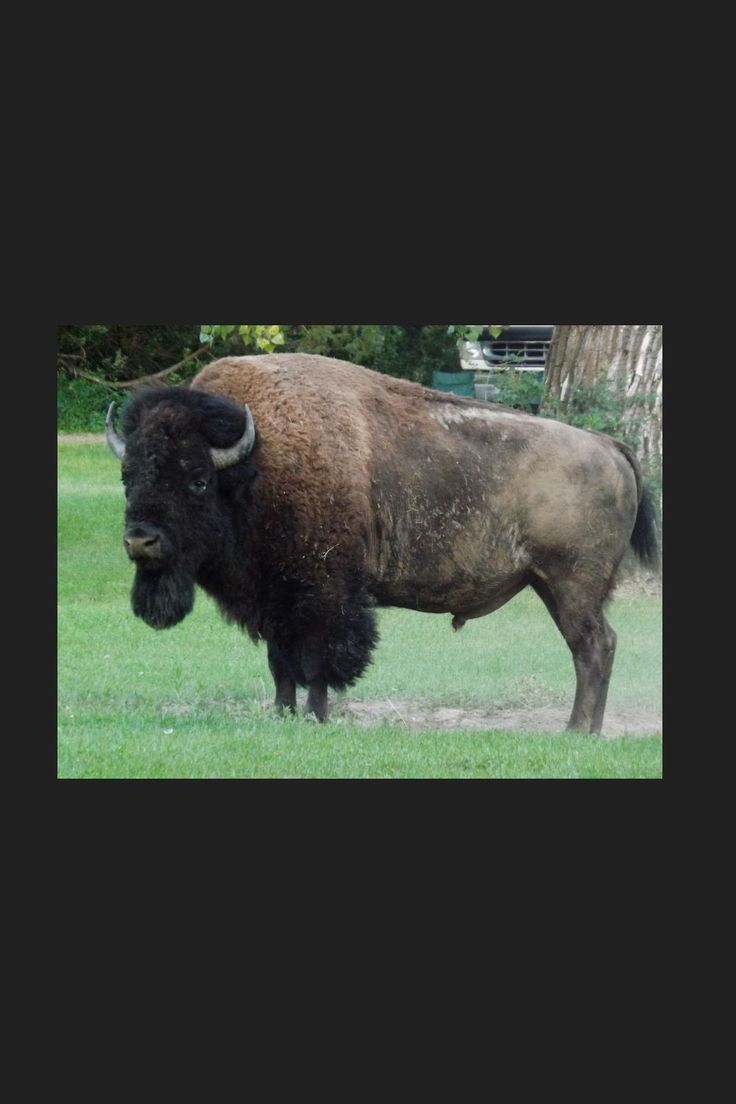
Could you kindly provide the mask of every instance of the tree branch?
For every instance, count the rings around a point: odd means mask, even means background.
[[[204,344],[177,363],[159,372],[127,381],[111,381],[103,379],[82,370],[73,365],[68,365],[74,375],[113,389],[120,389],[133,388],[146,383],[163,378],[173,373],[203,352],[211,352],[210,344]],[[82,359],[73,354],[58,354],[58,360],[75,359]]]
[[[179,362],[174,365],[154,374],[123,382],[111,382],[98,380],[97,382],[105,382],[107,386],[118,389],[137,387],[142,384],[166,377],[185,365],[188,362],[198,356],[203,352],[211,351],[210,344],[202,344],[200,348],[189,354]]]
[[[84,351],[80,354],[57,354],[58,361],[63,363],[64,367],[75,377],[83,373],[72,361],[85,361],[86,357]]]

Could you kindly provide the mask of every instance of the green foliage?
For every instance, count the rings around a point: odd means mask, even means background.
[[[286,344],[286,350],[313,353],[350,361],[380,372],[430,385],[434,371],[454,372],[458,370],[457,338],[450,334],[447,326],[355,325],[325,325],[321,326],[293,327]]]
[[[446,325],[432,326],[405,326],[389,327],[385,348],[375,367],[379,371],[418,382],[426,386],[431,386],[434,372],[458,372],[460,368],[457,339],[449,333]]]
[[[202,343],[211,343],[217,338],[226,342],[240,341],[245,348],[253,345],[262,351],[268,353],[285,343],[285,335],[280,325],[201,325],[199,338]]]
[[[104,431],[105,418],[110,401],[121,401],[121,393],[103,385],[83,379],[69,379],[63,376],[57,376],[57,431],[68,433],[100,433]]]
[[[493,339],[497,339],[504,330],[509,327],[506,325],[452,325],[448,327],[448,333],[453,334],[457,334],[460,340],[472,342],[476,342],[484,331],[489,331]]]
[[[59,376],[75,380],[80,374],[87,374],[113,382],[125,381],[154,373],[177,363],[200,346],[198,326],[95,325],[87,326],[60,326],[58,331],[57,368]],[[191,366],[192,375],[198,368],[196,361]]]
[[[327,356],[350,361],[374,369],[385,347],[388,331],[397,328],[375,325],[316,325],[312,326],[291,327],[290,338],[287,344],[287,350]]]
[[[458,343],[463,340],[476,340],[480,333],[487,329],[497,336],[505,327],[501,326],[417,325],[372,325],[336,326],[292,327],[285,347],[290,351],[300,351],[320,354],[350,361],[381,372],[431,386],[434,372],[457,372],[459,368]]]
[[[631,405],[626,396],[625,385],[619,381],[612,383],[601,381],[596,383],[573,386],[562,400],[548,394],[544,403],[544,412],[557,419],[571,425],[604,433],[623,439],[623,435],[628,432],[626,425],[626,415]],[[626,441],[633,446],[638,443],[634,440]]]
[[[511,369],[494,374],[493,382],[499,391],[493,401],[521,410],[535,413],[539,411],[544,389],[543,373],[531,372],[518,372]]]

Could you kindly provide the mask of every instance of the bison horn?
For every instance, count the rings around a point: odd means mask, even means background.
[[[124,441],[117,432],[114,426],[113,419],[113,413],[117,403],[112,402],[108,410],[105,426],[107,442],[111,450],[121,462],[125,456],[126,446]]]
[[[238,442],[229,448],[220,449],[211,447],[210,451],[214,467],[218,470],[226,468],[240,461],[252,451],[255,441],[255,425],[249,408],[246,404],[244,408],[246,423],[244,433]]]

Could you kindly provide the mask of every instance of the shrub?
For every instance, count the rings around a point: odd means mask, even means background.
[[[97,433],[104,432],[105,417],[111,400],[121,401],[121,393],[103,385],[83,379],[68,379],[59,375],[57,379],[57,430],[61,432],[74,433],[92,432]]]
[[[324,326],[292,327],[283,349],[319,354],[349,361],[377,371],[431,386],[433,371],[453,372],[459,369],[457,338],[448,333],[448,326],[411,326],[389,325],[341,326]]]
[[[57,362],[59,374],[74,380],[79,372],[86,372],[103,379],[118,382],[144,376],[176,363],[199,346],[199,326],[96,325],[84,326],[59,326]],[[196,361],[191,367],[196,371]]]
[[[373,367],[384,346],[386,326],[358,326],[316,325],[310,326],[291,327],[285,346],[286,351],[324,355],[361,364],[367,367]]]
[[[493,401],[535,414],[539,411],[544,389],[544,381],[541,373],[529,372],[516,372],[511,369],[503,373],[498,373],[493,380],[498,392]]]

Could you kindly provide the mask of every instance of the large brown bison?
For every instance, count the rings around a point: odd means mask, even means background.
[[[107,417],[107,439],[121,466],[127,497],[125,547],[136,566],[132,610],[154,628],[174,626],[192,610],[196,583],[213,596],[225,616],[267,644],[278,709],[296,709],[296,685],[308,687],[307,712],[325,720],[328,689],[350,686],[365,670],[377,640],[374,606],[392,606],[452,615],[454,628],[498,609],[528,585],[540,595],[573,654],[578,688],[568,727],[600,732],[617,638],[602,612],[629,542],[643,562],[657,563],[654,511],[629,448],[607,437],[487,403],[459,398],[323,356],[281,354],[221,359],[203,369],[188,388],[154,388],[138,392],[122,410],[122,436],[113,427],[113,403]]]

